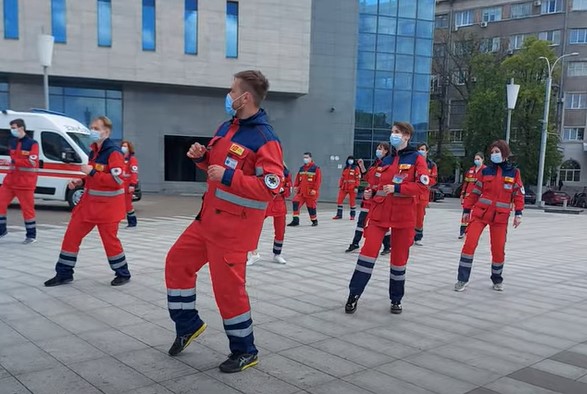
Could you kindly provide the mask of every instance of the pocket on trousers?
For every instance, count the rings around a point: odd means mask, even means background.
[[[472,211],[472,212],[471,216],[478,219],[483,219],[483,218],[489,207],[488,206],[480,205],[475,205]]]
[[[229,252],[224,255],[224,260],[227,265],[231,267],[246,264],[247,260],[247,252]]]
[[[508,212],[501,212],[497,211],[495,214],[494,223],[499,224],[507,224],[509,219],[510,213]]]

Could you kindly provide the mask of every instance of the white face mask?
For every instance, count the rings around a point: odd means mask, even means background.
[[[309,158],[304,158],[303,161],[305,164],[309,164],[311,161],[311,159]]]
[[[129,151],[128,147],[124,146],[122,147],[121,148],[122,152],[125,154],[127,154]]]

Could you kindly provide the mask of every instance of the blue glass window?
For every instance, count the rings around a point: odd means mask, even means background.
[[[375,51],[375,45],[377,34],[361,33],[359,35],[359,41],[358,43],[359,51]]]
[[[422,19],[429,21],[434,21],[435,17],[435,0],[418,0],[418,13],[417,18]]]
[[[377,51],[380,52],[392,53],[396,51],[395,50],[396,36],[384,35],[378,35],[377,38]]]
[[[428,21],[423,21],[419,20],[417,23],[417,27],[416,36],[420,38],[432,39],[433,37],[434,26],[434,22]]]
[[[391,16],[396,16],[397,14],[397,6],[398,0],[379,0],[379,13],[380,15]]]
[[[412,96],[411,92],[407,91],[396,90],[394,93],[393,110],[393,121],[410,121],[411,117],[410,118],[411,112],[410,112],[412,101]]]
[[[377,31],[377,18],[376,16],[366,15],[362,15],[361,13],[359,20],[359,32],[362,33],[376,33]]]
[[[198,21],[198,4],[197,0],[185,0],[184,25],[184,50],[185,54],[197,54],[197,43]]]
[[[385,89],[393,89],[393,86],[394,76],[392,72],[382,71],[378,71],[376,72],[375,81],[375,86],[376,88]]]
[[[396,18],[383,17],[379,17],[379,23],[377,32],[380,34],[390,34],[395,35],[396,33]]]
[[[401,0],[399,6],[398,10],[399,8],[398,16],[401,17],[412,18],[416,18],[417,11],[417,7],[419,0]]]
[[[397,42],[397,53],[400,54],[404,54],[413,55],[414,53],[414,46],[415,42],[414,38],[408,37],[398,37]]]
[[[384,119],[379,119],[379,122],[391,123],[392,114],[392,103],[393,95],[391,90],[383,90],[375,89],[374,112],[376,114],[384,114]]]
[[[144,51],[156,51],[156,15],[155,0],[142,0],[142,47]]]
[[[412,78],[413,74],[411,73],[395,73],[395,84],[394,88],[396,89],[403,90],[411,90],[412,88]]]
[[[428,120],[429,108],[429,94],[420,92],[414,92],[412,99],[412,114],[411,122],[414,126],[423,124],[427,124]]]
[[[357,70],[357,86],[360,87],[373,88],[374,84],[375,71],[363,70]]]
[[[376,0],[360,0],[359,3],[359,11],[360,13],[364,13],[377,14],[377,5],[378,1]]]
[[[415,20],[405,19],[398,19],[398,27],[397,34],[412,37],[415,35],[415,29],[416,25]]]
[[[52,34],[56,43],[66,43],[66,0],[51,0],[51,12]]]
[[[112,31],[111,8],[111,0],[98,0],[97,20],[98,38],[98,46],[103,47],[111,47],[112,43]]]
[[[415,91],[424,92],[429,92],[430,88],[430,75],[426,74],[414,74],[414,89]]]
[[[2,82],[0,82],[0,110],[7,109],[9,108],[9,90],[8,83]]]
[[[373,106],[373,89],[358,88],[356,95],[356,109],[366,112],[372,112]]]
[[[378,53],[377,56],[377,64],[376,66],[377,70],[389,71],[393,71],[394,69],[394,65],[395,55],[393,54]]]
[[[238,2],[228,1],[226,11],[226,58],[238,58],[238,29],[239,25],[238,18]]]
[[[355,139],[360,140],[371,140],[372,136],[372,124],[370,123],[368,127],[369,128],[356,128],[355,131]],[[366,114],[367,118],[371,118],[372,120],[372,114]]]
[[[430,57],[416,56],[415,72],[421,73],[425,73],[430,74],[431,72],[432,62],[432,58]]]
[[[371,70],[375,69],[375,53],[373,52],[362,52],[362,51],[358,53],[358,68],[360,69],[364,69]]]
[[[19,19],[18,0],[4,0],[3,4],[4,28],[4,39],[19,39]]]
[[[413,72],[413,68],[414,58],[413,56],[403,55],[397,55],[396,60],[396,71],[401,72]]]
[[[419,55],[428,56],[432,56],[433,45],[433,41],[432,40],[422,39],[416,39],[416,54]]]

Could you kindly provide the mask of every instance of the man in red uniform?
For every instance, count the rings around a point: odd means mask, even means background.
[[[474,166],[469,169],[465,175],[463,183],[461,187],[461,193],[460,197],[461,201],[461,205],[463,205],[464,201],[470,194],[474,188],[478,176],[485,167],[484,163],[484,156],[482,152],[477,152],[474,157]],[[459,238],[460,239],[464,238],[468,223],[461,221],[460,233]]]
[[[385,235],[391,227],[391,246],[389,295],[391,302],[390,313],[397,314],[402,312],[401,301],[403,297],[407,262],[410,248],[414,239],[414,230],[416,223],[416,201],[422,193],[426,192],[429,182],[428,170],[425,159],[412,147],[408,143],[413,133],[413,126],[404,122],[397,122],[393,125],[390,141],[395,150],[385,158],[375,174],[376,180],[365,193],[365,198],[372,200],[368,218],[369,222],[365,234],[365,243],[360,252],[356,267],[349,285],[350,293],[345,308],[345,313],[352,313],[356,311],[358,301],[370,278],[377,258],[380,246]]]
[[[137,219],[133,205],[133,197],[135,189],[138,184],[138,161],[135,156],[135,152],[133,144],[129,141],[123,141],[121,144],[121,149],[124,156],[125,166],[123,175],[125,183],[125,202],[126,206],[127,228],[133,228],[137,226]]]
[[[119,223],[125,216],[125,195],[123,175],[124,159],[120,148],[109,138],[112,130],[112,122],[105,116],[100,116],[91,123],[90,137],[93,141],[88,164],[82,165],[81,170],[86,176],[82,179],[72,180],[68,188],[73,189],[82,184],[84,185],[84,193],[79,203],[74,209],[64,237],[58,261],[55,268],[56,276],[43,284],[48,287],[58,286],[72,281],[80,245],[87,234],[97,227],[103,244],[110,267],[115,273],[115,277],[111,282],[111,286],[119,286],[128,282],[131,277],[122,245],[117,235]]]
[[[34,204],[34,191],[36,187],[38,172],[39,160],[38,156],[39,152],[38,143],[27,135],[25,123],[22,119],[14,119],[10,124],[12,138],[9,142],[11,162],[5,164],[9,165],[9,171],[0,187],[0,238],[7,236],[7,207],[16,196],[21,207],[26,231],[26,237],[23,243],[28,244],[36,242],[36,224]]]
[[[437,165],[433,161],[428,158],[429,148],[425,142],[417,146],[418,151],[426,160],[429,178],[430,181],[427,190],[422,194],[417,202],[416,215],[417,213],[416,219],[415,238],[414,240],[416,245],[422,246],[424,219],[426,212],[426,208],[430,200],[430,195],[431,193],[430,188],[437,183],[438,174]]]
[[[317,213],[317,203],[321,181],[321,170],[313,161],[311,152],[305,152],[303,157],[304,165],[300,169],[294,181],[294,197],[292,201],[293,211],[293,219],[287,226],[299,226],[299,216],[301,207],[306,204],[309,215],[312,222],[312,226],[318,226]]]
[[[354,220],[356,213],[356,197],[361,178],[360,169],[358,165],[356,164],[353,156],[348,156],[346,163],[339,180],[339,191],[337,203],[337,214],[332,218],[335,220],[342,219],[343,211],[343,202],[347,195],[349,196],[350,210],[350,220]]]
[[[196,292],[195,285],[198,271],[208,262],[215,297],[229,341],[231,356],[218,367],[223,372],[239,372],[258,363],[257,352],[254,341],[250,306],[245,286],[247,252],[256,249],[268,205],[283,187],[283,157],[280,143],[267,119],[267,115],[260,105],[267,92],[269,83],[260,71],[244,71],[236,74],[230,92],[226,95],[225,110],[234,117],[220,126],[207,147],[195,143],[186,154],[202,169],[208,172],[207,189],[201,210],[196,219],[184,232],[169,251],[166,261],[165,272],[170,317],[175,322],[177,336],[168,353],[173,356],[177,355],[205,330],[206,325],[201,319],[196,308]]]

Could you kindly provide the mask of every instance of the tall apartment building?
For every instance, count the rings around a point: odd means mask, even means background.
[[[576,52],[580,55],[563,59],[560,81],[554,81],[559,87],[553,93],[553,97],[557,97],[558,106],[550,109],[557,112],[557,129],[559,133],[564,156],[563,163],[558,175],[567,187],[578,189],[587,186],[587,141],[584,136],[587,125],[587,0],[545,0],[523,1],[483,0],[436,0],[435,44],[439,44],[447,39],[452,42],[460,30],[469,31],[484,39],[482,49],[488,51],[498,51],[502,50],[512,53],[521,48],[525,39],[532,36],[549,41],[555,52],[559,55]],[[448,147],[456,156],[464,156],[462,131],[465,111],[464,105],[454,92],[449,91],[445,98],[449,111],[446,126]],[[431,119],[431,133],[438,129],[438,122]],[[438,89],[437,78],[433,75],[432,90]]]

